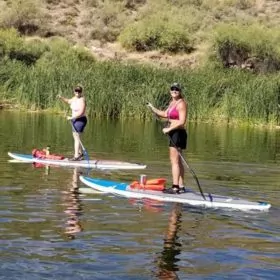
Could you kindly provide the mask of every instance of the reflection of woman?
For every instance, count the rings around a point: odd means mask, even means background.
[[[158,279],[179,279],[175,272],[178,270],[176,263],[179,259],[175,258],[180,254],[181,250],[181,245],[178,241],[178,236],[177,236],[179,229],[180,231],[182,204],[175,204],[170,215],[169,220],[168,228],[164,242],[164,248],[161,254],[161,257],[159,263],[159,268]]]
[[[73,173],[73,177],[72,184],[68,192],[66,192],[65,200],[66,210],[64,211],[68,216],[66,223],[66,225],[65,232],[70,239],[74,239],[75,238],[75,234],[82,231],[82,228],[79,219],[80,214],[81,216],[82,209],[80,204],[78,188],[78,183],[77,185],[79,173],[77,169],[75,168]]]
[[[82,159],[84,155],[83,156],[82,149],[80,139],[80,135],[84,130],[85,127],[87,123],[87,118],[85,114],[86,108],[86,104],[85,99],[83,95],[83,91],[82,87],[78,86],[74,89],[74,96],[70,99],[68,99],[59,95],[58,96],[59,99],[68,104],[69,104],[72,110],[72,115],[71,117],[67,117],[67,119],[71,121],[73,125],[74,150],[74,156],[71,160],[77,161]]]

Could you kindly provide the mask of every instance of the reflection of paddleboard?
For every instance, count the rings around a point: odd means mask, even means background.
[[[82,194],[104,194],[104,192],[101,192],[97,190],[87,187],[79,187],[78,192]]]
[[[120,161],[108,160],[88,160],[72,161],[68,159],[59,160],[49,159],[44,159],[36,158],[31,155],[25,154],[20,154],[8,152],[8,155],[14,159],[21,162],[42,163],[40,164],[51,165],[71,167],[95,168],[106,169],[123,169],[130,170],[141,169],[145,169],[146,165],[139,164]]]
[[[114,194],[117,195],[132,198],[146,198],[163,201],[170,202],[174,202],[188,204],[194,206],[198,206],[216,208],[227,208],[243,210],[257,210],[264,211],[268,210],[272,206],[268,203],[264,202],[252,202],[247,200],[231,197],[217,195],[211,194],[205,194],[206,200],[204,200],[200,193],[188,190],[184,193],[176,194],[166,194],[161,191],[147,190],[141,189],[131,188],[129,184],[99,179],[89,178],[91,177],[80,176],[80,180],[85,184],[90,187],[96,190]]]

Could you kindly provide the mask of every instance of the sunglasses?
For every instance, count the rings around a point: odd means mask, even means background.
[[[180,92],[180,89],[179,89],[175,87],[171,87],[170,90],[173,91]]]
[[[79,90],[74,90],[74,93],[81,93],[81,91]]]

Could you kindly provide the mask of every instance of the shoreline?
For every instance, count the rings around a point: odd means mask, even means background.
[[[277,130],[280,129],[280,125],[272,123],[267,124],[263,123],[252,123],[234,119],[230,121],[221,118],[221,119],[217,118],[213,118],[208,120],[189,120],[187,121],[191,123],[204,124],[209,124],[217,126],[222,125],[226,125],[234,127],[253,127],[263,129],[261,128]],[[32,114],[43,114],[66,115],[65,110],[64,111],[51,109],[52,108],[38,110],[26,109],[17,107],[17,105],[10,107],[3,107],[1,103],[0,104],[0,111],[10,112],[14,112]],[[123,117],[121,118],[114,118],[119,120],[121,120],[119,121],[130,119],[136,120],[136,119],[144,121],[153,121],[153,118],[141,118],[137,117],[133,118],[129,117]],[[96,119],[100,118],[95,116]]]

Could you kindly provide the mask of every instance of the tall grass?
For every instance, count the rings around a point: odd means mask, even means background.
[[[118,62],[97,62],[85,49],[73,48],[65,40],[57,39],[47,42],[36,41],[37,49],[28,51],[37,53],[36,60],[32,65],[17,57],[11,57],[10,54],[13,47],[4,45],[14,41],[17,42],[16,37],[9,40],[2,40],[0,35],[0,44],[3,48],[0,65],[1,98],[15,100],[22,108],[35,110],[46,109],[51,109],[55,111],[63,111],[66,107],[57,101],[56,96],[60,94],[68,97],[72,96],[73,87],[77,84],[84,86],[88,107],[88,114],[93,117],[124,118],[151,118],[152,115],[145,105],[147,101],[152,102],[155,106],[165,109],[170,98],[169,87],[172,82],[177,81],[183,84],[183,92],[189,104],[189,119],[197,121],[234,121],[239,120],[254,123],[279,123],[278,103],[280,103],[280,74],[258,75],[234,69],[227,70],[209,65],[203,68],[194,70],[179,70],[157,69],[152,67],[129,64],[125,64]]]

